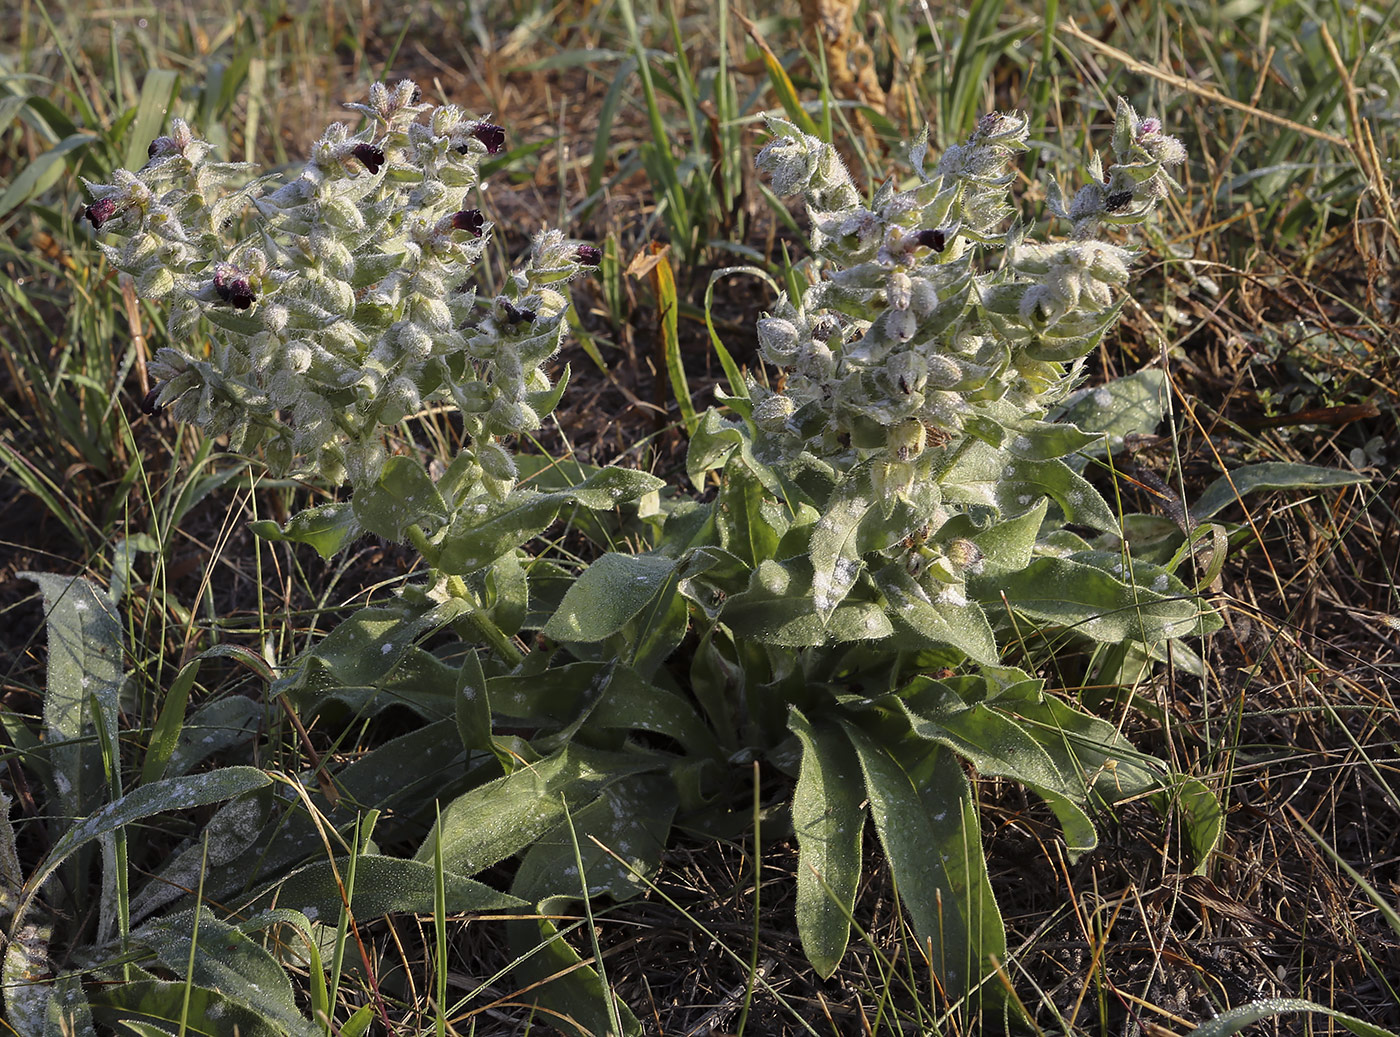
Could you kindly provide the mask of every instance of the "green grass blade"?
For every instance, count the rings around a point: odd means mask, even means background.
[[[134,120],[131,125],[124,156],[124,164],[127,169],[137,170],[147,162],[148,147],[159,134],[170,108],[172,99],[178,87],[178,74],[171,70],[153,69],[147,73],[143,82]]]
[[[149,784],[162,778],[178,743],[190,692],[197,677],[201,664],[201,658],[194,658],[181,669],[167,692],[154,728],[141,772],[141,785]]]

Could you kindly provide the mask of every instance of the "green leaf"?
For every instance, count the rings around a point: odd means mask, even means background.
[[[993,665],[999,661],[1000,655],[992,629],[981,607],[971,601],[933,600],[899,563],[883,568],[875,577],[876,584],[889,603],[889,614],[893,619],[896,629],[901,629],[923,640],[921,647],[952,647],[977,663]]]
[[[571,905],[586,896],[607,895],[618,901],[645,891],[644,879],[657,871],[677,804],[675,786],[659,775],[636,775],[607,788],[596,800],[566,816],[561,824],[533,845],[524,857],[512,888],[513,894],[538,904],[542,916],[569,914]],[[507,923],[512,951],[522,959],[514,971],[521,985],[540,984],[536,993],[539,1003],[584,1026],[582,1032],[616,1034],[619,1021],[624,1034],[640,1034],[640,1025],[629,1009],[606,987],[597,971],[586,965],[576,950],[559,937],[559,928],[550,917]]]
[[[72,152],[98,141],[98,136],[88,132],[78,132],[66,137],[52,148],[23,167],[0,196],[0,217],[4,217],[19,206],[47,190],[62,176],[67,166],[67,158]]]
[[[1038,535],[1048,509],[1049,500],[1042,498],[1025,513],[1008,521],[999,523],[984,531],[969,536],[983,554],[981,575],[985,577],[1005,572],[1018,572],[1030,564]]]
[[[449,513],[441,494],[421,463],[412,458],[400,455],[389,458],[377,480],[372,485],[357,487],[351,501],[356,519],[369,532],[394,542],[403,542],[408,526],[429,520],[435,525],[447,522]]]
[[[486,679],[476,649],[468,649],[459,671],[455,700],[455,714],[458,731],[465,749],[476,750],[492,747],[491,709]]]
[[[20,928],[16,925],[3,952],[3,963],[0,967],[0,990],[4,994],[5,1022],[21,1037],[37,1037],[44,1032],[54,990],[49,980],[48,952],[53,928],[47,925],[31,925]]]
[[[1018,457],[979,441],[970,444],[963,454],[941,480],[944,495],[948,500],[963,504],[995,506],[1004,515],[1021,515],[1046,495],[1064,510],[1067,521],[1087,525],[1112,533],[1120,531],[1117,520],[1097,490],[1060,459],[1034,460]]]
[[[507,552],[495,561],[487,571],[486,576],[490,605],[490,619],[506,636],[513,636],[521,630],[529,605],[529,583],[526,571],[517,552]]]
[[[1246,495],[1267,490],[1300,489],[1322,489],[1368,483],[1370,479],[1364,474],[1298,463],[1284,462],[1265,462],[1240,467],[1215,480],[1189,509],[1192,522],[1201,522],[1211,518]]]
[[[468,608],[467,603],[460,599],[449,599],[432,608],[420,609],[404,604],[383,608],[373,607],[361,609],[344,619],[308,653],[307,658],[327,670],[340,684],[355,687],[374,687],[405,659],[417,639],[444,626]],[[302,670],[278,681],[273,690],[277,694],[305,679]]]
[[[435,899],[435,875],[432,863],[373,854],[359,854],[355,861],[355,889],[349,905],[353,917],[362,921],[393,913],[433,914]],[[349,865],[349,857],[338,857],[333,865],[325,859],[298,869],[267,887],[256,899],[271,898],[281,905],[294,908],[310,919],[332,924],[345,907],[343,880]],[[527,906],[524,901],[449,871],[444,876],[446,896],[445,910],[451,913],[505,911]]]
[[[140,786],[71,826],[53,846],[41,864],[34,870],[25,886],[12,931],[18,925],[34,896],[63,861],[88,842],[133,822],[158,813],[184,810],[236,797],[269,784],[271,779],[259,769],[243,766],[229,766],[212,772],[167,779]]]
[[[560,605],[543,629],[545,636],[555,640],[581,642],[596,642],[616,633],[647,606],[668,582],[676,566],[676,559],[653,554],[643,555],[608,553],[586,567],[567,591]]]
[[[47,684],[44,699],[45,729],[58,794],[59,814],[75,817],[91,811],[104,787],[100,750],[95,741],[83,741],[91,726],[89,695],[101,703],[108,732],[118,731],[116,697],[121,682],[123,638],[118,616],[110,598],[85,578],[22,571],[16,575],[39,585],[44,599],[48,640]]]
[[[1165,373],[1158,369],[1150,369],[1116,379],[1099,386],[1080,390],[1069,397],[1051,416],[1054,421],[1073,425],[1094,436],[1098,443],[1083,449],[1089,456],[1102,456],[1106,451],[1119,452],[1127,436],[1152,434],[1164,418],[1170,398],[1170,387]]]
[[[272,542],[304,543],[314,548],[323,559],[329,559],[363,532],[351,504],[346,502],[319,506],[299,512],[282,527],[270,520],[261,520],[250,523],[249,527],[255,535]]]
[[[686,460],[687,476],[697,490],[704,490],[705,474],[711,470],[724,467],[729,458],[745,442],[745,431],[739,423],[724,420],[716,409],[710,408],[700,419],[687,447]]]
[[[538,1002],[580,1025],[580,1033],[639,1034],[641,1025],[603,980],[602,964],[590,968],[575,949],[561,939],[553,916],[568,915],[576,902],[602,893],[622,901],[646,889],[644,881],[657,870],[676,805],[675,788],[668,779],[644,775],[619,783],[583,809],[566,816],[565,822],[527,853],[513,887],[515,893],[538,903],[542,919],[507,924],[512,950],[523,959],[517,967],[518,983],[539,984]]]
[[[136,979],[129,982],[99,983],[91,990],[91,1003],[95,1018],[109,1030],[144,1024],[150,1029],[136,1031],[167,1037],[175,1033],[180,1020],[186,1020],[188,1037],[220,1037],[237,1032],[240,1037],[286,1037],[287,1031],[266,1019],[261,1014],[225,997],[222,993],[197,985],[187,986],[183,980],[165,981]],[[164,1030],[148,1022],[153,1019],[168,1021],[171,1029]]]
[[[656,599],[617,635],[625,652],[624,657],[631,667],[644,677],[650,679],[683,641],[690,625],[690,611],[687,598],[678,591],[679,577],[673,572]]]
[[[693,758],[710,759],[721,756],[713,736],[686,696],[648,682],[631,668],[613,663],[581,662],[551,667],[540,675],[506,675],[488,680],[490,704],[496,715],[544,726],[558,725],[572,731],[586,724],[594,729],[648,731],[677,741]]]
[[[435,840],[440,839],[443,865],[448,871],[470,876],[521,851],[562,821],[567,809],[577,809],[608,786],[630,774],[655,766],[652,762],[634,755],[611,754],[571,744],[552,756],[464,793],[442,810],[440,818],[416,855],[419,862],[432,860]]]
[[[448,574],[464,575],[489,565],[508,552],[523,544],[547,528],[565,505],[576,503],[593,510],[607,510],[664,487],[664,481],[643,472],[610,467],[595,472],[580,484],[567,489],[542,493],[523,487],[515,489],[505,501],[483,500],[467,503],[456,512],[443,538],[437,568]]]
[[[1211,857],[1218,847],[1224,831],[1224,815],[1219,799],[1203,781],[1187,775],[1173,774],[1169,780],[1169,789],[1163,795],[1168,805],[1175,807],[1183,823],[1196,865],[1193,874],[1206,875]]]
[[[901,895],[922,948],[931,945],[932,967],[952,1001],[975,992],[994,971],[994,962],[1005,959],[1005,931],[989,883],[981,843],[977,810],[966,775],[951,752],[937,747],[920,759],[918,781],[895,756],[863,730],[847,722],[842,724],[856,751],[863,772],[872,816]],[[1000,987],[991,979],[990,996],[996,1001]]]
[[[1127,585],[1097,566],[1064,558],[1039,556],[1020,572],[969,579],[969,590],[995,614],[1005,609],[1001,597],[1017,613],[1034,620],[1072,630],[1076,633],[1106,643],[1136,640],[1149,645],[1194,633],[1202,617],[1201,607],[1194,597],[1171,597],[1143,587]]]
[[[872,503],[857,486],[864,481],[853,477],[832,500],[826,512],[813,528],[809,552],[812,569],[811,593],[815,610],[823,621],[828,620],[856,583],[862,568],[862,560],[857,536],[862,520],[872,507]]]
[[[146,74],[143,81],[133,123],[129,132],[124,164],[128,170],[138,170],[147,162],[149,146],[158,135],[165,121],[173,94],[178,84],[178,72],[166,69],[150,69]]]
[[[269,953],[238,930],[202,911],[197,920],[192,910],[148,923],[130,935],[133,942],[149,947],[167,970],[191,977],[194,984],[215,991],[234,1004],[238,1004],[273,1024],[282,1034],[318,1037],[320,1031],[297,1008],[292,986],[285,971]]]
[[[53,982],[53,995],[49,1001],[43,1034],[47,1037],[95,1037],[96,1033],[93,1024],[90,1007],[82,986],[82,975],[75,972],[66,972]]]
[[[200,707],[183,726],[164,776],[175,776],[189,773],[210,756],[253,739],[265,718],[265,706],[260,700],[239,695],[231,695],[208,702]]]
[[[1098,840],[1092,822],[1086,813],[1088,791],[1082,772],[1057,760],[1016,720],[984,704],[967,704],[951,688],[941,682],[922,679],[891,699],[908,719],[912,734],[947,747],[971,763],[982,777],[1004,777],[1024,784],[1043,796],[1056,814],[1066,835],[1067,847],[1073,857],[1094,848]]]
[[[1019,424],[1012,430],[1014,434],[1006,444],[1010,452],[1015,456],[1031,460],[1046,460],[1064,457],[1102,441],[1102,436],[1083,431],[1071,424],[1059,422],[1037,421],[1028,421]]]
[[[732,460],[725,468],[716,517],[721,547],[733,553],[751,567],[768,558],[774,558],[782,535],[786,532],[788,523],[779,506],[770,499],[762,482],[741,460]]]
[[[17,907],[23,885],[23,875],[18,856],[14,828],[10,818],[10,810],[13,801],[0,790],[0,920],[6,917]]]
[[[165,769],[179,741],[179,733],[185,721],[185,708],[189,703],[189,692],[195,685],[202,659],[196,656],[182,666],[169,687],[151,735],[151,741],[146,750],[146,758],[141,765],[141,784],[146,785],[165,777]]]
[[[524,856],[511,889],[514,896],[535,904],[549,896],[576,901],[582,897],[586,885],[589,896],[606,895],[619,902],[646,892],[644,880],[658,871],[677,806],[676,789],[668,778],[654,774],[631,775],[604,789],[600,795],[536,841]],[[582,872],[575,857],[575,835]]]
[[[814,726],[794,707],[789,714],[788,726],[802,743],[802,761],[790,811],[799,849],[796,914],[798,930],[806,956],[822,979],[831,977],[843,956],[849,940],[850,921],[861,873],[862,837],[866,814],[859,765],[847,739],[840,732],[825,725]]]
[[[1358,1037],[1396,1037],[1395,1033],[1334,1009],[1304,1000],[1288,998],[1265,999],[1224,1012],[1192,1031],[1189,1037],[1231,1037],[1252,1024],[1278,1015],[1294,1013],[1318,1013],[1335,1020]]]
[[[873,602],[856,602],[840,605],[825,623],[816,611],[812,600],[810,566],[804,556],[780,563],[765,559],[754,572],[746,589],[728,598],[721,613],[721,619],[737,638],[755,640],[774,645],[792,647],[816,646],[832,641],[879,640],[894,631],[882,608]]]

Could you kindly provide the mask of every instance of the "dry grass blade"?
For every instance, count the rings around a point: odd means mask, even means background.
[[[1323,131],[1229,97],[1213,89],[1140,60],[1120,49],[1108,44],[1079,28],[1072,20],[1064,19],[1058,23],[1058,30],[1114,60],[1135,73],[1155,79],[1210,101],[1251,115],[1259,119],[1332,144],[1338,147],[1350,150],[1349,142],[1345,138]]]

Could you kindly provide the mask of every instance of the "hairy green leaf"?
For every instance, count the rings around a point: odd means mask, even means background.
[[[859,764],[846,737],[824,724],[814,725],[794,707],[789,713],[789,727],[802,742],[802,762],[792,804],[792,820],[799,847],[796,917],[804,952],[820,976],[831,977],[846,950],[855,896],[861,873],[862,836],[866,815]]]
[[[1204,522],[1248,494],[1270,490],[1289,489],[1321,489],[1363,484],[1371,480],[1364,474],[1292,462],[1266,462],[1238,467],[1214,481],[1189,509],[1192,522]]]
[[[584,569],[566,593],[558,609],[543,628],[544,636],[563,641],[596,642],[616,633],[647,606],[668,582],[676,566],[676,559],[658,555],[634,555],[612,552],[601,557]]]

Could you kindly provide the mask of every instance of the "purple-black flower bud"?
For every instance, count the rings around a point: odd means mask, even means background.
[[[1105,200],[1105,209],[1110,212],[1115,212],[1127,207],[1131,202],[1134,194],[1130,191],[1120,191],[1109,194]]]
[[[946,233],[941,229],[925,229],[920,231],[914,236],[918,245],[929,248],[935,252],[942,252],[946,246]]]
[[[377,174],[385,160],[384,152],[379,148],[367,143],[358,143],[352,150],[352,154],[364,165],[371,175]]]
[[[140,403],[140,409],[142,413],[148,416],[153,416],[162,412],[165,408],[159,404],[158,399],[162,386],[157,384],[147,392]]]
[[[467,231],[474,237],[481,237],[485,221],[481,212],[475,208],[455,212],[452,217],[452,224],[455,229]]]
[[[246,278],[235,273],[231,274],[225,269],[215,272],[213,280],[214,290],[221,300],[238,309],[248,309],[257,298]]]
[[[469,133],[484,144],[489,154],[495,155],[505,150],[505,131],[501,126],[483,122],[475,125]]]
[[[249,308],[255,300],[256,296],[246,279],[240,277],[233,280],[228,286],[228,301],[231,305],[240,310]]]
[[[527,323],[533,323],[537,316],[534,311],[523,308],[518,309],[509,302],[503,300],[502,304],[508,324]]]
[[[148,147],[148,159],[153,159],[160,155],[168,155],[180,151],[179,146],[176,141],[169,136],[159,136],[151,141]]]
[[[105,223],[117,214],[117,204],[113,198],[105,198],[94,202],[85,208],[83,216],[90,221],[95,230],[100,230]]]
[[[590,266],[596,266],[600,264],[602,256],[602,250],[595,245],[587,243],[580,243],[575,251],[575,258],[577,262]]]

